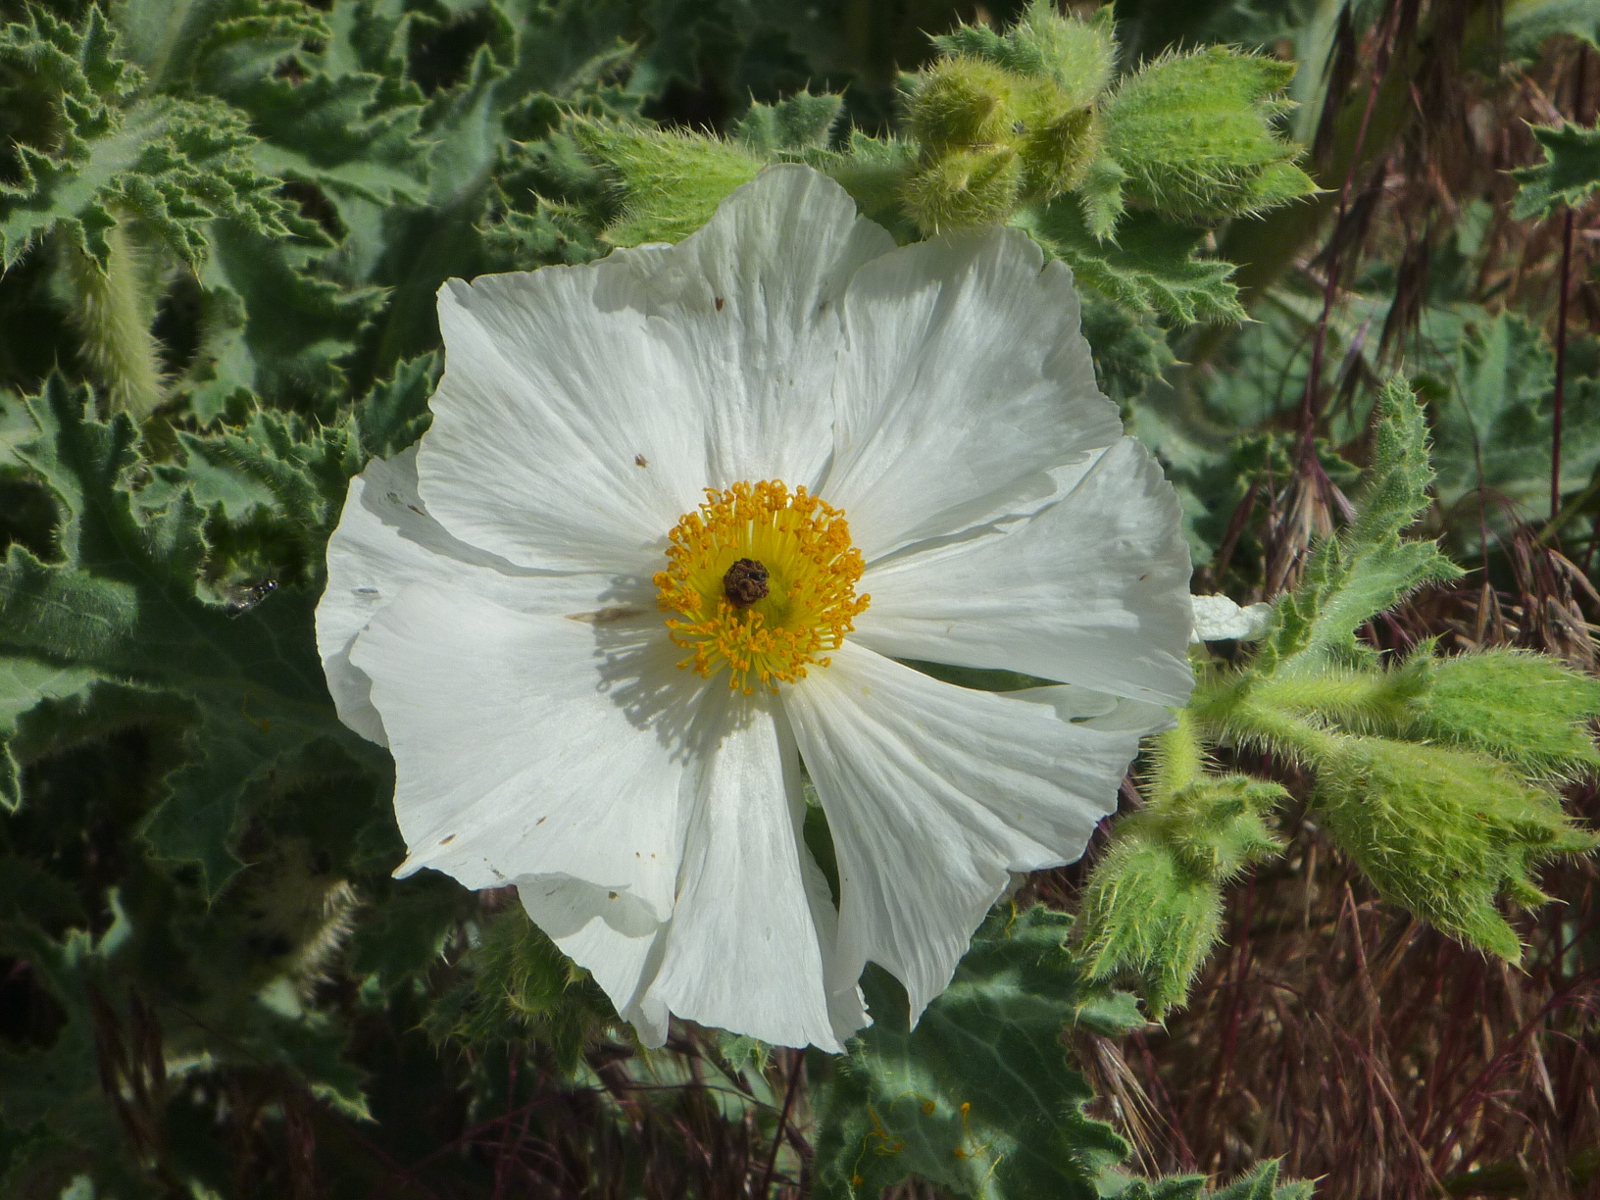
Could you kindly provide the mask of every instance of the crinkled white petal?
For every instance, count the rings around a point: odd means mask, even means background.
[[[848,514],[853,539],[869,561],[910,542],[959,531],[1000,507],[1051,494],[1047,470],[1117,441],[1122,432],[1116,407],[1098,391],[1089,347],[1079,331],[1079,303],[1066,265],[1045,262],[1038,246],[1021,231],[1000,229],[935,239],[896,250],[862,268],[852,281],[844,303],[847,344],[835,387],[834,461],[822,493]]]
[[[852,984],[831,992],[824,986],[824,966],[834,953],[837,919],[825,879],[799,836],[805,807],[800,795],[797,750],[783,717],[765,696],[753,704],[719,689],[707,695],[688,742],[695,763],[684,779],[684,803],[691,811],[673,916],[659,923],[625,897],[560,875],[517,880],[525,909],[565,953],[589,970],[647,1046],[663,1044],[669,1012],[785,1046],[815,1045],[836,1053],[851,1034],[868,1023],[859,989]]]
[[[1265,635],[1272,612],[1272,605],[1260,602],[1243,608],[1227,597],[1219,594],[1192,596],[1193,630],[1190,641],[1199,642],[1229,639],[1256,640]]]
[[[1012,876],[1078,858],[1098,819],[1115,809],[1117,789],[1138,744],[1138,731],[1088,728],[1059,718],[1052,704],[957,688],[846,642],[827,669],[813,671],[783,696],[799,747],[827,814],[838,860],[841,894],[838,942],[829,981],[835,990],[854,984],[867,960],[877,961],[906,985],[913,1020],[947,984],[974,931]]]
[[[348,660],[355,635],[408,583],[428,582],[461,587],[515,611],[553,615],[654,611],[654,589],[645,578],[629,581],[592,573],[554,573],[520,567],[457,540],[429,515],[417,491],[414,448],[388,460],[374,460],[351,482],[342,514],[327,550],[327,585],[316,612],[316,636],[330,691],[342,722],[372,741],[388,744],[381,719],[370,698],[371,680]]]
[[[738,481],[772,479],[814,487],[832,451],[830,391],[843,338],[839,309],[847,285],[860,266],[895,248],[888,232],[858,215],[854,203],[836,182],[804,166],[776,165],[730,195],[704,227],[675,247],[631,258],[622,265],[631,275],[631,286],[614,288],[615,302],[637,304],[654,319],[652,329],[670,351],[703,415],[709,469],[698,485],[723,487]]]
[[[672,1012],[707,1025],[736,1030],[773,1044],[843,1050],[830,1019],[820,938],[802,876],[802,859],[810,857],[800,833],[804,812],[797,751],[771,696],[745,698],[721,687],[706,695],[691,741],[692,766],[685,778],[685,803],[691,807],[674,912],[659,971],[647,993]]]
[[[377,614],[357,639],[350,658],[372,681],[372,700],[381,714],[396,764],[395,811],[410,853],[401,873],[432,866],[474,889],[507,884],[525,876],[564,875],[635,898],[658,922],[672,913],[682,834],[678,798],[683,765],[680,747],[701,689],[673,664],[680,654],[660,632],[659,614],[595,625],[566,618],[517,613],[460,589],[412,583]]]
[[[659,1047],[666,1041],[669,1014],[664,1004],[644,995],[658,968],[671,922],[660,922],[629,897],[565,875],[523,877],[516,881],[519,895],[528,914],[565,954],[587,969],[612,1001],[619,1015],[634,1025],[644,1046]]]
[[[1172,710],[1164,705],[1102,694],[1083,687],[1071,685],[1053,685],[1016,690],[1003,693],[1007,698],[1050,706],[1059,719],[1087,728],[1113,732],[1135,733],[1141,737],[1175,727],[1176,720]]]
[[[871,596],[870,606],[856,621],[855,641],[888,656],[973,667],[1009,669],[1132,699],[1182,706],[1193,684],[1186,653],[1191,617],[1187,588],[1190,569],[1188,548],[1180,532],[1178,500],[1154,458],[1133,438],[1123,438],[1104,453],[1074,488],[1052,506],[1001,531],[901,555],[867,570],[858,590]]]
[[[679,515],[698,501],[707,473],[704,406],[636,304],[618,303],[612,293],[630,294],[627,252],[596,264],[447,281],[438,294],[447,368],[430,405],[435,416],[417,457],[421,492],[434,516],[459,539],[522,565],[562,569],[632,572],[652,556]]]

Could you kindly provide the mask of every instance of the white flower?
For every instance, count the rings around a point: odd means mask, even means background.
[[[596,265],[450,281],[439,293],[447,366],[420,449],[371,465],[353,484],[330,550],[318,639],[341,718],[394,753],[397,818],[411,852],[400,874],[431,866],[475,889],[515,883],[531,917],[598,981],[649,1045],[663,1041],[669,1013],[785,1045],[833,1049],[867,1022],[856,981],[869,958],[904,981],[914,1018],[946,985],[974,930],[1012,875],[1074,860],[1114,797],[1141,733],[1164,724],[1190,691],[1188,565],[1175,493],[1097,389],[1069,271],[1017,231],[997,230],[899,248],[828,179],[804,167],[776,166],[731,196],[702,230],[679,245],[617,251]],[[897,659],[1019,671],[1066,684],[998,695],[943,683]],[[839,908],[803,840],[803,770],[814,782],[837,851]]]
[[[1194,626],[1190,641],[1197,642],[1230,639],[1257,640],[1266,633],[1273,607],[1266,603],[1256,603],[1243,608],[1226,596],[1215,594],[1191,596]]]

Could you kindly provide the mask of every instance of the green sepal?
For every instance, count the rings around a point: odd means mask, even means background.
[[[1293,106],[1281,97],[1295,71],[1293,64],[1221,47],[1209,47],[1191,52],[1165,54],[1124,79],[1102,108],[1107,151],[1128,174],[1125,186],[1130,198],[1177,220],[1205,222],[1262,211],[1320,190],[1294,163],[1303,151],[1274,131],[1273,122]]]
[[[1024,172],[1016,151],[1008,147],[984,150],[948,149],[923,164],[903,182],[902,194],[903,205],[920,230],[929,236],[958,229],[1002,222],[1015,210]]]
[[[818,1196],[870,1198],[913,1173],[957,1195],[988,1200],[1014,1200],[1042,1196],[1087,1200],[1096,1195],[1095,1179],[1126,1154],[1126,1146],[1110,1127],[1082,1113],[1092,1094],[1081,1074],[1067,1068],[1059,1035],[1073,1022],[1111,1036],[1143,1024],[1130,1000],[1085,988],[1064,945],[1072,918],[1037,907],[1020,913],[1003,904],[981,926],[947,990],[930,1004],[913,1031],[906,1029],[904,995],[886,972],[871,967],[862,981],[875,1023],[852,1041],[819,1094],[819,1132],[816,1142]]]
[[[806,155],[804,161],[828,175],[841,185],[856,203],[863,215],[883,226],[903,245],[917,240],[921,235],[901,204],[902,192],[917,163],[917,149],[912,143],[896,138],[878,139],[853,130],[845,153],[814,151]]]
[[[1568,121],[1556,126],[1532,126],[1531,131],[1544,152],[1544,161],[1532,167],[1515,170],[1509,174],[1521,184],[1511,211],[1516,220],[1548,216],[1559,204],[1574,208],[1600,187],[1600,127],[1584,128]]]

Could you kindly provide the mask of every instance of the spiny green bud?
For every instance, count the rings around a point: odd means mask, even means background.
[[[985,151],[948,151],[923,165],[905,181],[901,199],[919,228],[930,236],[944,230],[1003,222],[1016,207],[1022,176],[1021,164],[1016,151],[1008,147]]]
[[[1384,895],[1443,930],[1515,963],[1521,958],[1518,937],[1494,906],[1501,899],[1522,907],[1548,900],[1529,877],[1539,862],[1561,854],[1586,853],[1600,840],[1574,827],[1553,795],[1524,781],[1503,764],[1469,751],[1369,737],[1334,736],[1320,762],[1314,803],[1334,837]]]
[[[1014,136],[1012,109],[1015,89],[1021,81],[1004,69],[974,58],[956,57],[941,60],[917,77],[907,108],[909,127],[925,150],[937,153],[947,148],[991,148]]]
[[[605,229],[604,238],[617,246],[679,241],[703,225],[726,197],[739,186],[754,179],[764,163],[734,143],[696,133],[658,130],[590,121],[574,122],[571,133],[585,154],[611,173],[622,214]]]
[[[1048,200],[1081,184],[1100,151],[1102,133],[1093,107],[1074,107],[1070,98],[1059,88],[1045,82],[1028,88],[1019,96],[1015,109],[1021,129],[1016,141],[1023,168],[1023,190],[1031,199]]]
[[[1507,650],[1492,651],[1432,660],[1430,666],[1431,688],[1415,702],[1416,720],[1409,736],[1449,742],[1489,754],[1510,764],[1532,779],[1572,779],[1600,771],[1600,759],[1588,727],[1589,720],[1600,715],[1600,681],[1578,674],[1550,657]]]
[[[1049,79],[1066,92],[1068,105],[1079,107],[1091,105],[1109,82],[1115,66],[1117,48],[1114,33],[1114,8],[1108,3],[1087,20],[1061,16],[1049,0],[1034,0],[1016,27],[1006,37],[1011,49],[1006,64],[1012,71]]]
[[[1205,221],[1260,211],[1319,190],[1294,163],[1301,149],[1276,134],[1271,123],[1293,105],[1280,95],[1294,74],[1294,65],[1218,46],[1190,53],[1165,55],[1124,81],[1103,109],[1107,152],[1127,172],[1130,197],[1179,220]]]
[[[1098,982],[1129,974],[1138,980],[1151,1019],[1160,1021],[1168,1010],[1186,1003],[1190,983],[1221,934],[1222,890],[1215,879],[1188,870],[1169,844],[1147,831],[1120,832],[1096,867],[1085,890],[1074,931],[1087,977]]]
[[[1111,848],[1091,873],[1073,935],[1090,978],[1105,980],[1126,972],[1140,978],[1151,1018],[1159,1020],[1169,1008],[1185,1004],[1190,983],[1221,933],[1222,885],[1252,863],[1275,855],[1281,847],[1264,817],[1287,794],[1278,785],[1242,776],[1203,776],[1118,824]]]
[[[1112,77],[1116,56],[1113,8],[1108,4],[1087,21],[1058,14],[1050,0],[1034,0],[1017,25],[1003,35],[983,26],[961,26],[951,34],[933,38],[934,44],[946,55],[982,59],[1021,76],[1048,82],[1063,91],[1067,109],[1091,106]]]

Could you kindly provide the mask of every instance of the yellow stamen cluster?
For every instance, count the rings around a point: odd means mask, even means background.
[[[660,610],[674,614],[666,623],[674,643],[693,652],[678,665],[708,679],[727,666],[730,687],[751,695],[755,680],[772,688],[805,677],[808,664],[829,665],[828,652],[837,649],[871,598],[854,594],[864,566],[860,552],[853,547],[843,513],[798,487],[793,494],[781,481],[739,482],[724,490],[706,488],[707,500],[697,510],[684,514],[670,534],[667,570],[654,575]],[[725,579],[730,568],[741,559],[753,560],[767,571],[766,595],[746,605],[735,604],[727,593]]]

